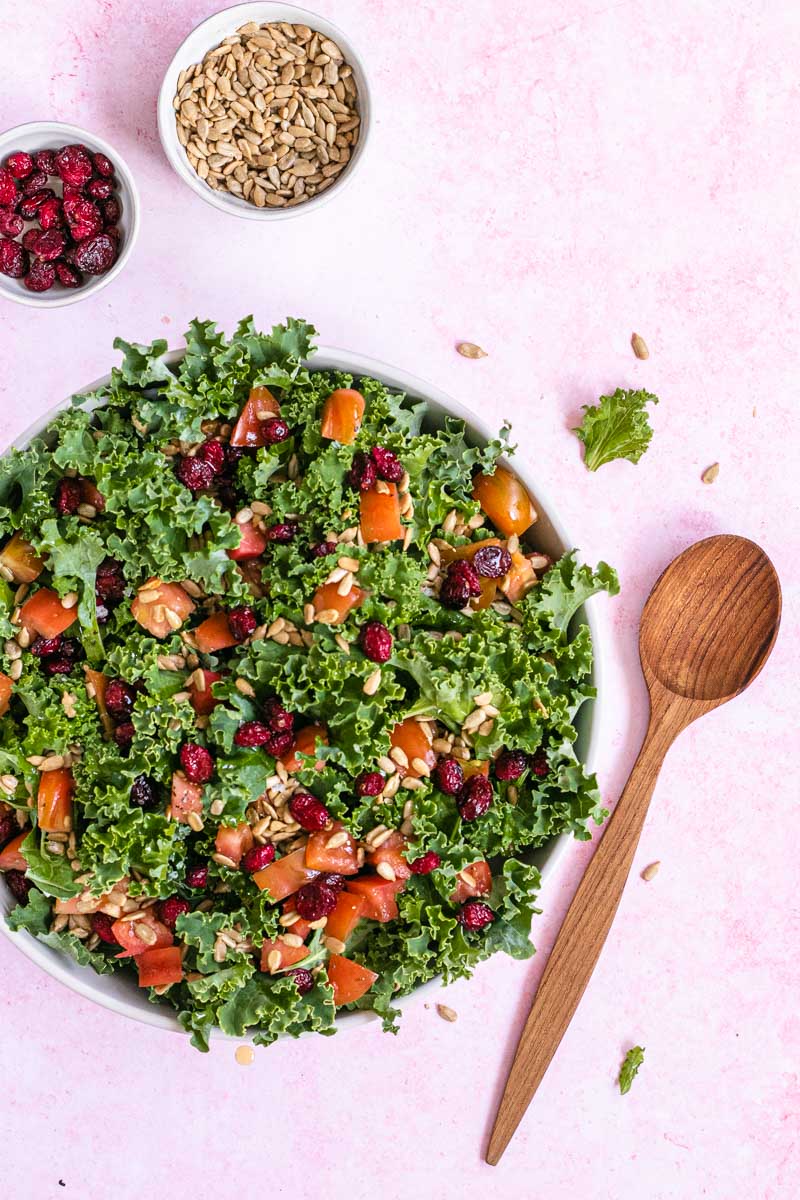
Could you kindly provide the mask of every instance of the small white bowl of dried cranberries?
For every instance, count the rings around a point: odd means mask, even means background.
[[[124,159],[105,141],[76,126],[47,121],[22,124],[0,135],[0,297],[35,307],[58,307],[83,300],[105,287],[123,269],[138,235],[139,202],[135,181]]]

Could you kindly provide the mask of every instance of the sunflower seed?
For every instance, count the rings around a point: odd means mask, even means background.
[[[645,360],[649,358],[649,350],[643,337],[634,331],[631,338],[631,345],[635,355],[638,359]]]
[[[711,484],[715,481],[719,474],[719,463],[714,463],[705,470],[701,476],[702,483]]]
[[[487,353],[479,346],[470,342],[462,342],[457,344],[456,348],[458,353],[464,357],[470,359],[479,359],[487,356]]]

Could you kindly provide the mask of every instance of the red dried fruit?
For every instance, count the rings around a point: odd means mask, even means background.
[[[429,851],[410,863],[410,869],[415,874],[427,875],[437,869],[441,864],[441,858],[435,851]]]
[[[114,239],[115,243],[118,245],[121,238],[121,232],[117,226],[107,226],[104,231],[106,235]]]
[[[368,491],[373,487],[377,479],[377,472],[375,464],[369,456],[363,452],[359,451],[354,454],[348,477],[348,482],[351,488],[362,491]]]
[[[20,204],[18,210],[21,216],[28,220],[36,218],[40,207],[48,200],[54,198],[55,194],[51,189],[45,188],[31,196],[24,198]]]
[[[180,761],[187,778],[191,782],[203,784],[209,781],[214,771],[214,759],[208,750],[196,743],[185,743],[180,749]]]
[[[18,835],[20,831],[18,822],[13,811],[10,811],[0,814],[0,849],[14,836]]]
[[[20,278],[25,275],[29,267],[29,256],[27,250],[18,242],[5,238],[0,238],[0,273],[12,278]]]
[[[72,258],[74,265],[87,274],[94,275],[101,275],[110,269],[117,257],[117,242],[106,233],[100,233],[79,242],[73,251]]]
[[[294,715],[287,710],[278,696],[270,696],[263,702],[262,711],[265,721],[273,732],[291,731],[294,727],[295,719]]]
[[[60,654],[71,661],[76,661],[84,656],[83,648],[81,642],[75,638],[65,637],[63,641]]]
[[[97,598],[107,604],[119,603],[124,597],[125,591],[125,581],[122,564],[113,558],[106,558],[101,562],[96,575],[96,592]]]
[[[234,736],[234,744],[241,747],[254,748],[265,746],[271,739],[271,731],[267,726],[257,721],[248,721],[239,726]]]
[[[317,881],[324,884],[338,894],[344,889],[346,882],[345,876],[337,873],[326,873],[318,877]]]
[[[186,885],[191,888],[199,889],[207,887],[209,872],[209,868],[207,864],[199,864],[188,869],[185,877]]]
[[[99,233],[103,227],[101,212],[97,205],[90,200],[82,198],[64,200],[63,211],[73,237],[78,243]]]
[[[23,279],[24,286],[30,291],[40,293],[50,289],[56,281],[55,267],[51,263],[43,260],[39,260],[33,263],[29,272]]]
[[[472,563],[478,575],[485,578],[500,578],[508,573],[512,566],[512,557],[505,547],[494,545],[480,547],[473,556]]]
[[[61,657],[52,656],[42,660],[42,667],[46,675],[53,676],[60,674],[67,674],[71,672],[74,664],[71,660]]]
[[[93,170],[92,160],[85,148],[81,145],[73,144],[62,148],[55,154],[54,165],[57,173],[64,183],[76,188],[82,188],[92,176]]]
[[[109,179],[100,178],[93,179],[86,185],[86,194],[94,200],[106,200],[111,196],[113,189],[113,184]]]
[[[270,842],[263,845],[254,846],[246,852],[241,861],[242,868],[250,873],[254,873],[270,865],[275,860],[275,848]]]
[[[495,919],[495,912],[482,900],[470,899],[462,907],[457,918],[460,924],[467,930],[477,931],[491,924]]]
[[[63,187],[62,192],[63,200],[65,201],[69,200],[84,199],[83,189],[75,188],[65,184]]]
[[[528,756],[522,750],[512,750],[504,749],[498,757],[494,765],[494,772],[497,779],[512,782],[520,778],[528,765]]]
[[[393,640],[390,631],[382,622],[374,620],[366,623],[361,629],[359,635],[359,643],[363,652],[371,661],[382,664],[388,661],[392,653]]]
[[[445,794],[454,795],[458,793],[463,785],[464,781],[463,767],[460,761],[451,757],[441,759],[434,770],[433,775],[437,787]]]
[[[132,722],[126,722],[117,726],[113,733],[114,741],[121,750],[126,750],[130,748],[135,734],[135,730]]]
[[[228,613],[228,620],[231,632],[238,642],[242,642],[252,634],[257,627],[257,619],[252,608],[244,604],[231,609]]]
[[[125,722],[129,719],[133,711],[136,699],[136,692],[134,688],[123,680],[116,678],[108,681],[105,694],[105,706],[112,718],[118,722]]]
[[[539,778],[543,778],[547,776],[550,768],[546,752],[543,748],[539,748],[534,754],[530,763],[532,774]]]
[[[45,172],[36,171],[29,175],[22,186],[22,193],[24,197],[29,197],[46,188],[49,180]]]
[[[113,918],[102,912],[97,912],[91,915],[91,924],[92,932],[95,934],[104,942],[111,945],[118,945],[117,939],[113,932]]]
[[[55,509],[59,515],[71,515],[76,513],[81,502],[81,489],[79,481],[75,478],[63,477],[57,484],[54,496]]]
[[[278,444],[286,440],[290,434],[290,428],[286,421],[279,417],[271,417],[260,423],[260,430],[266,445]]]
[[[4,166],[14,178],[19,180],[24,179],[30,175],[34,168],[34,163],[32,157],[26,152],[19,151],[9,155],[5,161]]]
[[[22,240],[22,244],[25,249],[35,254],[35,248],[42,231],[38,229],[30,228],[24,234]]]
[[[106,226],[116,226],[121,218],[122,211],[120,202],[115,196],[111,196],[101,204],[103,220]]]
[[[213,483],[215,476],[214,467],[209,463],[197,457],[192,458],[186,457],[180,457],[175,468],[177,477],[192,493],[208,489]]]
[[[442,585],[439,598],[442,604],[449,609],[458,610],[465,607],[469,600],[480,595],[480,580],[474,568],[465,560],[457,560],[448,566],[448,573]]]
[[[23,219],[16,213],[10,210],[4,209],[0,209],[0,235],[10,238],[15,238],[21,233],[24,227]]]
[[[296,522],[283,522],[267,528],[264,532],[268,541],[284,544],[292,541],[296,535],[298,530],[298,526]]]
[[[184,915],[190,912],[190,906],[187,900],[174,896],[160,902],[157,906],[159,920],[170,929],[174,931],[176,927],[176,923],[179,916]]]
[[[211,439],[200,445],[195,456],[212,467],[217,475],[224,470],[226,456],[223,444],[218,439]]]
[[[363,797],[379,795],[383,790],[385,783],[385,778],[383,774],[379,772],[364,772],[356,778],[355,788],[358,795]]]
[[[149,777],[145,775],[140,775],[135,778],[130,791],[130,803],[144,811],[152,811],[159,805],[160,797],[158,785]]]
[[[325,884],[315,880],[299,888],[295,898],[295,908],[302,918],[308,921],[316,921],[329,915],[337,905],[337,892]]]
[[[44,150],[33,153],[33,165],[36,170],[44,172],[47,176],[55,176],[57,173],[55,162],[55,156],[56,152],[52,150]]]
[[[296,968],[285,973],[287,976],[293,979],[300,995],[304,995],[310,992],[314,987],[314,978],[311,972],[304,968]]]
[[[40,260],[47,262],[52,262],[63,254],[66,244],[66,237],[59,229],[52,229],[40,233],[35,246],[35,253]]]
[[[481,596],[480,579],[475,569],[469,561],[465,560],[456,560],[448,566],[448,575],[459,580],[464,582],[469,588],[471,596],[476,597]]]
[[[57,197],[46,200],[40,205],[37,215],[38,222],[42,230],[46,230],[63,227],[65,223],[62,201]]]
[[[12,174],[8,169],[4,167],[0,169],[0,206],[11,206],[15,204],[18,198],[18,188],[16,180]]]
[[[305,792],[298,792],[293,795],[289,803],[289,811],[296,822],[307,832],[314,832],[324,829],[330,818],[328,810],[317,797]]]
[[[291,749],[294,743],[294,733],[290,730],[271,732],[269,741],[266,743],[265,750],[275,758],[279,758],[288,753]]]
[[[484,775],[474,774],[466,779],[457,796],[457,807],[463,821],[474,821],[484,814],[491,806],[493,798],[493,791],[491,783]]]
[[[403,465],[395,453],[381,446],[374,446],[370,453],[379,477],[386,481],[398,483],[402,478],[405,472]]]
[[[92,161],[95,172],[105,179],[110,179],[114,173],[114,166],[107,156],[101,152],[95,152],[92,156]]]
[[[328,556],[336,552],[339,548],[336,542],[325,541],[320,543],[315,544],[310,547],[310,552],[313,558],[318,558]]]
[[[52,638],[47,638],[37,637],[30,647],[30,652],[36,657],[42,658],[59,652],[62,648],[64,641],[63,635],[60,634]]]
[[[16,870],[5,871],[4,877],[7,886],[18,903],[23,906],[27,905],[28,899],[28,895],[33,885],[26,877],[24,872]]]

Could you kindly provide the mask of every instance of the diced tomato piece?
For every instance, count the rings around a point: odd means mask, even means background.
[[[163,987],[181,982],[183,978],[183,968],[181,954],[181,948],[177,946],[169,946],[150,949],[136,956],[136,961],[139,977],[138,983],[140,987]]]
[[[111,901],[112,896],[117,900],[117,894],[127,892],[129,881],[128,877],[124,877],[114,884],[109,892],[98,897],[82,898],[81,895],[66,899],[55,898],[53,907],[56,914],[73,915],[94,913]]]
[[[332,828],[312,833],[309,837],[305,850],[305,860],[306,866],[317,871],[349,875],[357,874],[358,868],[356,841],[339,821],[333,823]],[[332,847],[328,845],[330,840],[346,834],[347,839],[343,844]]]
[[[289,927],[287,927],[287,931],[295,934],[305,940],[311,931],[310,923],[304,919],[298,916],[297,920]],[[296,912],[295,902],[292,896],[282,904],[282,912],[287,913]]]
[[[238,644],[237,639],[232,632],[228,618],[227,613],[220,611],[209,617],[192,631],[196,646],[201,653],[210,654],[229,648]]]
[[[335,938],[344,943],[358,923],[364,913],[367,906],[365,897],[353,894],[345,890],[338,895],[336,907],[328,916],[325,931],[326,936]]]
[[[105,675],[101,672],[84,667],[87,685],[91,685],[94,691],[94,697],[106,737],[111,739],[115,725],[107,710],[105,703],[105,695],[108,681]]]
[[[74,779],[70,768],[41,772],[37,794],[38,814],[38,827],[45,832],[69,832],[72,827],[72,802],[74,791]]]
[[[322,414],[321,431],[322,437],[344,444],[352,444],[360,429],[365,409],[365,401],[363,395],[355,389],[346,388],[334,390],[325,401]]]
[[[315,612],[333,611],[337,613],[336,619],[326,622],[330,624],[341,624],[353,609],[360,607],[366,597],[367,593],[356,585],[352,585],[349,592],[344,596],[339,595],[337,589],[339,584],[332,583],[322,585],[316,590],[313,600]]]
[[[300,848],[281,858],[254,874],[252,879],[260,889],[268,891],[273,901],[279,901],[294,893],[302,886],[318,875],[319,871],[307,867],[305,863],[305,846]]]
[[[360,528],[363,539],[366,543],[387,542],[403,538],[404,530],[401,522],[400,505],[397,487],[394,483],[386,483],[381,486],[387,490],[378,491],[376,487],[360,493],[359,507],[360,511]]]
[[[43,570],[45,565],[43,560],[36,553],[32,545],[22,538],[21,534],[17,532],[11,538],[0,553],[0,563],[12,572],[15,583],[30,583],[37,579]]]
[[[392,732],[390,740],[392,750],[399,747],[405,754],[408,760],[409,766],[405,767],[398,764],[398,773],[402,777],[409,775],[416,778],[420,776],[419,770],[411,765],[416,757],[425,762],[430,769],[436,764],[436,754],[433,750],[428,725],[417,721],[412,718],[408,718],[395,726]]]
[[[116,955],[116,958],[137,957],[149,951],[174,945],[174,938],[170,929],[156,918],[152,909],[148,909],[141,917],[133,921],[118,920],[113,923],[112,932],[118,944],[123,948],[122,952]],[[143,925],[155,936],[155,941],[149,942],[142,939],[136,931]]]
[[[197,688],[197,671],[191,678],[190,689],[190,703],[198,715],[210,715],[220,701],[214,696],[211,689],[213,684],[223,678],[220,673],[198,668],[203,680],[203,688]]]
[[[260,967],[261,972],[271,972],[268,963],[268,958],[272,952],[277,951],[280,955],[280,963],[273,969],[277,972],[282,969],[293,965],[301,961],[308,956],[308,947],[304,945],[299,947],[289,946],[279,938],[271,941],[265,940],[262,945]]]
[[[313,755],[318,744],[329,745],[328,731],[325,726],[318,724],[314,724],[304,727],[298,731],[292,749],[279,760],[290,775],[300,770],[302,766],[308,766],[309,762],[300,759],[299,755]],[[324,760],[317,760],[315,764],[317,770],[322,770],[324,766]]]
[[[201,814],[203,810],[203,790],[202,785],[189,781],[182,771],[175,771],[172,776],[171,797],[168,814],[172,819],[179,823],[188,823],[188,818],[191,813]]]
[[[465,779],[473,775],[480,774],[488,778],[490,765],[488,760],[468,760],[461,763],[463,774]]]
[[[21,623],[29,630],[45,638],[53,638],[62,633],[73,624],[77,616],[77,606],[65,608],[56,592],[48,588],[41,588],[25,601],[20,612]]]
[[[10,705],[10,699],[13,692],[13,682],[9,677],[0,671],[0,717],[6,714]]]
[[[244,854],[254,845],[254,838],[250,826],[246,823],[241,823],[234,827],[220,826],[217,831],[215,842],[216,852],[228,858],[238,867]]]
[[[240,447],[260,447],[269,443],[263,432],[263,421],[280,414],[280,406],[267,387],[255,387],[250,390],[249,397],[242,409],[230,438],[230,445]]]
[[[334,1005],[340,1006],[353,1002],[361,998],[370,988],[377,979],[378,975],[362,965],[336,954],[330,956],[327,966],[328,980],[333,990]]]
[[[81,499],[82,503],[89,504],[93,506],[97,512],[103,512],[105,508],[105,498],[92,480],[84,478],[80,480]]]
[[[238,546],[227,551],[228,557],[235,561],[257,558],[263,553],[267,545],[267,539],[264,533],[257,529],[252,520],[237,526],[242,537]]]
[[[524,486],[512,472],[502,467],[497,467],[493,475],[479,473],[473,481],[473,498],[478,501],[482,510],[499,530],[508,536],[515,534],[521,535],[536,521],[538,515]]]
[[[512,566],[509,572],[499,582],[499,586],[508,601],[513,604],[517,604],[536,583],[536,576],[529,557],[516,550],[512,555]]]
[[[164,638],[174,633],[195,609],[195,603],[178,583],[163,583],[156,579],[150,579],[140,588],[136,599],[132,602],[131,611],[136,621],[156,638]],[[172,619],[168,618],[168,613],[173,614]]]
[[[482,859],[465,868],[470,879],[463,879],[463,872],[459,874],[456,888],[451,897],[452,903],[462,903],[471,897],[487,895],[492,891],[492,879],[491,870],[488,863]]]
[[[382,863],[387,864],[394,872],[396,879],[401,880],[409,879],[412,873],[408,862],[402,853],[407,843],[405,838],[399,831],[394,831],[376,850],[370,851],[367,855],[367,862],[375,868]]]
[[[383,923],[396,919],[399,914],[396,898],[397,894],[404,889],[405,884],[384,880],[380,875],[362,877],[349,880],[347,884],[348,891],[365,899],[364,917]]]
[[[30,831],[26,830],[15,836],[0,852],[0,871],[27,871],[28,864],[21,850],[22,844]]]

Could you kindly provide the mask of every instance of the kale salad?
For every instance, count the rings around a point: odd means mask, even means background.
[[[425,402],[394,393],[378,380],[313,369],[313,327],[294,319],[264,335],[246,318],[229,340],[210,322],[192,322],[182,360],[171,365],[163,340],[148,346],[115,342],[124,359],[101,391],[76,397],[39,438],[0,460],[0,873],[16,902],[7,923],[101,973],[122,971],[157,1004],[170,1006],[201,1050],[213,1028],[266,1045],[282,1034],[335,1030],[337,1010],[372,1009],[395,1029],[395,1000],[433,977],[457,978],[497,950],[527,958],[539,875],[527,852],[564,831],[584,840],[605,816],[595,782],[575,755],[576,713],[592,692],[590,629],[571,618],[589,595],[619,589],[611,568],[580,566],[573,551],[555,563],[536,550],[536,511],[523,485],[497,458],[510,454],[506,430],[484,447],[474,446],[461,420],[432,421]]]

